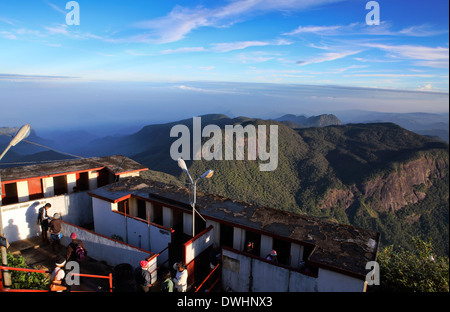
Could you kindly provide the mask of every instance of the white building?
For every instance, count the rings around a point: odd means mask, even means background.
[[[375,261],[380,237],[380,233],[350,226],[325,222],[318,219],[236,201],[216,195],[197,193],[197,209],[206,221],[197,215],[195,222],[196,228],[196,236],[192,238],[192,209],[189,203],[189,190],[137,177],[125,179],[107,186],[88,192],[93,198],[93,209],[95,232],[108,236],[118,235],[127,243],[159,254],[158,265],[167,264],[170,268],[173,263],[181,260],[187,264],[189,275],[188,285],[195,289],[209,272],[209,253],[214,242],[221,247],[221,288],[242,292],[276,291],[281,292],[320,291],[365,291],[366,275],[370,272],[365,268],[368,262]],[[265,259],[273,248],[278,252],[278,264]],[[254,241],[254,253],[250,254],[243,251],[247,241]]]
[[[215,195],[197,192],[197,209],[202,217],[197,215],[195,221],[195,237],[192,237],[192,209],[189,202],[189,190],[142,178],[138,172],[148,169],[125,156],[108,156],[10,168],[1,170],[2,199],[0,207],[0,224],[6,237],[11,242],[39,235],[40,231],[37,221],[37,210],[47,202],[52,204],[49,214],[61,213],[64,223],[63,228],[65,245],[71,232],[76,232],[88,249],[91,257],[115,265],[125,262],[136,267],[140,259],[147,259],[152,265],[152,283],[157,277],[157,269],[162,266],[171,268],[174,262],[182,261],[186,262],[189,275],[188,284],[191,290],[195,290],[210,272],[209,257],[213,242],[219,246],[221,263],[214,272],[220,272],[220,285],[222,289],[243,292],[364,291],[367,273],[366,264],[376,259],[380,233],[350,226],[325,222],[318,219],[246,203]],[[266,260],[266,256],[273,248],[278,254],[278,264]],[[254,242],[253,253],[244,252],[246,241]],[[84,227],[85,224],[93,224],[94,229]]]
[[[40,229],[37,223],[37,217],[38,209],[48,202],[53,205],[48,212],[51,217],[56,212],[61,214],[63,220],[78,225],[92,224],[92,201],[86,192],[130,176],[139,176],[139,172],[148,169],[125,156],[117,156],[100,157],[62,161],[51,163],[39,164],[1,169],[0,173],[2,193],[0,200],[0,224],[6,237],[10,243],[35,236],[40,234]]]

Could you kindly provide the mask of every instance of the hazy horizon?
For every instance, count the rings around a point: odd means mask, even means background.
[[[448,113],[448,94],[402,90],[372,89],[341,86],[322,86],[283,84],[204,82],[153,83],[141,82],[107,82],[71,83],[57,81],[34,85],[35,82],[27,83],[27,92],[21,92],[22,85],[18,89],[14,83],[6,87],[11,97],[3,93],[3,103],[15,102],[15,106],[22,106],[20,114],[13,110],[4,110],[0,117],[0,126],[19,126],[28,122],[36,129],[53,129],[57,128],[78,129],[92,128],[97,125],[131,125],[135,123],[141,125],[170,122],[207,114],[225,114],[231,117],[238,116],[267,119],[276,118],[286,114],[303,115],[308,116],[343,112],[353,110],[404,113],[416,112],[431,113]]]
[[[99,2],[82,0],[70,2],[78,4],[79,10],[75,13],[75,7],[66,8],[67,0],[19,0],[0,2],[0,126],[19,126],[28,122],[36,129],[66,128],[64,129],[87,128],[95,126],[163,123],[211,113],[267,119],[287,114],[314,115],[355,110],[401,112],[447,113],[449,103],[449,50],[448,1],[378,1],[378,11],[365,0],[218,0],[210,3],[200,0],[158,2],[137,0],[130,3],[125,1]],[[67,17],[74,17],[79,16],[79,23]]]

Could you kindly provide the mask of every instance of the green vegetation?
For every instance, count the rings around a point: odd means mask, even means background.
[[[10,271],[12,284],[11,289],[21,289],[44,290],[48,290],[50,286],[50,281],[45,274],[41,273],[30,272],[16,271]],[[9,267],[22,268],[29,268],[25,261],[25,258],[19,255],[12,255],[11,253],[7,253],[7,261]]]
[[[432,243],[414,237],[409,241],[413,247],[413,251],[407,250],[403,248],[394,249],[393,245],[386,247],[379,253],[378,260],[380,267],[380,286],[371,286],[370,290],[378,291],[399,292],[449,292],[449,258],[438,256],[434,252]]]
[[[216,171],[214,177],[199,183],[199,190],[269,207],[318,217],[337,222],[349,224],[381,232],[382,246],[394,244],[409,249],[414,248],[410,242],[410,237],[417,236],[423,239],[431,237],[437,255],[449,255],[449,199],[448,144],[410,132],[392,123],[336,125],[317,128],[294,129],[282,123],[242,117],[231,119],[223,115],[210,115],[202,119],[202,125],[214,124],[223,128],[228,124],[278,125],[279,158],[277,170],[270,172],[259,172],[259,161],[238,160],[232,161],[187,161],[191,175],[197,177],[208,169]],[[170,157],[170,146],[175,139],[167,141],[170,126],[151,127],[152,148],[132,157],[150,168],[149,177],[163,182],[187,186],[187,177]],[[415,175],[425,176],[425,182],[403,188],[392,178],[409,179]],[[193,121],[186,120],[179,122],[191,127]],[[421,163],[415,167],[406,167],[414,161]],[[411,200],[415,195],[419,200]],[[395,201],[394,207],[390,201]]]

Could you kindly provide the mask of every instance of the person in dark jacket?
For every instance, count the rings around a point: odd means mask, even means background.
[[[78,239],[76,234],[77,233],[73,232],[70,237],[72,241],[68,246],[67,250],[66,259],[68,261],[83,261],[84,259],[87,255],[87,251],[83,243],[80,239]],[[77,255],[77,251],[78,247],[82,247],[82,251]]]
[[[51,208],[51,204],[47,202],[44,206],[39,209],[37,221],[38,225],[40,225],[41,229],[41,233],[42,243],[48,243],[48,234],[47,234],[50,224],[50,218],[48,217],[47,210]]]
[[[151,275],[149,271],[150,267],[150,263],[145,260],[140,261],[140,266],[136,269],[135,274],[136,282],[138,290],[138,292],[144,292],[146,293],[150,291],[151,283]]]

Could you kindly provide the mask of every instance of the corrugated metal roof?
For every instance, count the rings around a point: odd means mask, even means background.
[[[69,160],[42,164],[38,164],[0,169],[0,173],[2,182],[12,181],[40,177],[55,176],[67,173],[87,171],[95,169],[99,170],[105,168],[116,175],[127,172],[132,172],[145,170],[149,169],[144,166],[127,157],[120,155],[116,155],[112,156],[98,157]]]

